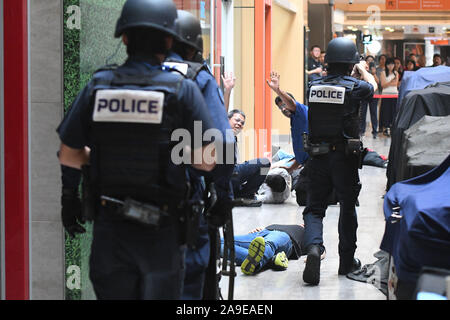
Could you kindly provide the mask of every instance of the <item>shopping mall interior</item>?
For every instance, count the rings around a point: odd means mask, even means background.
[[[89,259],[93,227],[90,222],[85,225],[87,232],[72,238],[64,230],[61,219],[61,172],[57,154],[61,142],[56,130],[78,94],[98,68],[106,64],[123,64],[127,55],[125,45],[113,34],[124,0],[0,0],[0,225],[0,299],[6,300],[96,300],[89,276]],[[408,89],[399,88],[399,96],[406,91],[403,101],[409,101],[410,90],[425,90],[438,82],[449,83],[450,69],[450,0],[173,0],[177,8],[191,13],[200,21],[203,44],[203,56],[219,87],[224,90],[224,77],[231,74],[235,79],[227,111],[238,109],[245,113],[245,128],[237,138],[239,162],[261,157],[273,160],[279,150],[294,155],[290,121],[275,104],[276,95],[267,84],[272,71],[280,74],[280,88],[292,94],[298,103],[307,104],[308,80],[308,61],[313,45],[325,52],[331,39],[346,37],[354,42],[362,58],[372,55],[377,63],[380,56],[399,57],[404,68],[411,53],[417,56],[417,81],[410,80]],[[229,294],[230,274],[221,276],[220,287],[224,299],[247,300],[379,300],[396,299],[395,289],[398,283],[392,256],[379,256],[387,225],[385,198],[390,186],[388,165],[401,153],[392,128],[390,132],[375,131],[368,111],[361,137],[364,146],[377,154],[383,165],[365,165],[359,171],[362,187],[357,208],[358,226],[356,255],[364,266],[372,271],[358,281],[338,274],[339,257],[338,244],[339,202],[331,204],[326,212],[323,231],[326,253],[322,262],[320,286],[309,286],[302,279],[306,256],[290,261],[286,271],[267,270],[248,276],[237,265],[233,295]],[[304,205],[297,204],[296,193],[294,189],[282,204],[263,204],[258,207],[235,207],[232,214],[235,235],[244,234],[255,228],[275,224],[303,224]],[[424,116],[449,117],[449,92],[441,88],[438,93],[443,98],[417,99],[410,103],[422,103],[417,121]],[[444,260],[450,261],[448,247],[449,215],[448,206],[439,213],[444,216],[442,225],[439,219],[435,224],[424,218],[435,235],[445,231],[447,248],[443,253]],[[444,151],[434,156],[433,165],[421,165],[429,169],[436,168],[450,151],[445,144],[449,123],[436,143],[422,142]],[[431,69],[435,54],[441,55],[441,66]],[[381,107],[381,97],[376,107],[378,115]],[[384,269],[374,269],[382,261]],[[449,294],[447,273],[447,299]]]

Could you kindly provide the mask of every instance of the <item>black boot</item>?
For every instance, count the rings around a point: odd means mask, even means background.
[[[351,259],[353,260],[344,259],[340,259],[340,261],[338,273],[340,275],[345,275],[349,273],[351,273],[361,268],[361,262],[359,259],[355,258]]]
[[[320,281],[320,264],[321,262],[320,255],[321,257],[320,248],[318,245],[311,245],[308,251],[306,263],[305,268],[303,274],[303,282],[313,285],[318,285]]]

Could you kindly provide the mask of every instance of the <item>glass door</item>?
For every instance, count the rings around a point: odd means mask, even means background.
[[[188,11],[198,18],[201,24],[203,43],[203,57],[216,76],[219,74],[220,62],[221,35],[220,32],[221,10],[221,0],[174,0],[175,3],[178,9]]]

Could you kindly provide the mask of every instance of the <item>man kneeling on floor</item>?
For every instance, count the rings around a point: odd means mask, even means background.
[[[241,163],[236,163],[231,180],[235,200],[234,201],[234,206],[258,207],[262,205],[262,201],[256,199],[256,193],[265,180],[268,171],[269,171],[271,164],[269,159],[265,158],[259,158]],[[231,128],[232,129],[236,139],[235,148],[236,153],[235,157],[239,162],[239,158],[237,144],[237,135],[243,130],[245,123],[245,115],[241,110],[234,109],[228,113],[228,117]]]
[[[274,224],[263,228],[257,228],[245,235],[237,235],[234,237],[235,249],[235,261],[237,266],[241,266],[241,271],[247,275],[251,275],[269,268],[279,271],[287,270],[289,258],[295,260],[306,253],[302,244],[303,241],[304,225],[280,225]],[[323,248],[321,259],[325,257],[325,248]],[[221,252],[223,252],[223,239],[221,239]]]

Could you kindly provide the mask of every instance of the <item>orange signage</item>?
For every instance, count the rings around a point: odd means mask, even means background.
[[[449,44],[449,40],[443,39],[445,40],[431,40],[431,44],[434,45],[448,46]]]
[[[386,10],[415,10],[417,11],[422,10],[435,11],[450,10],[450,0],[386,0]]]

